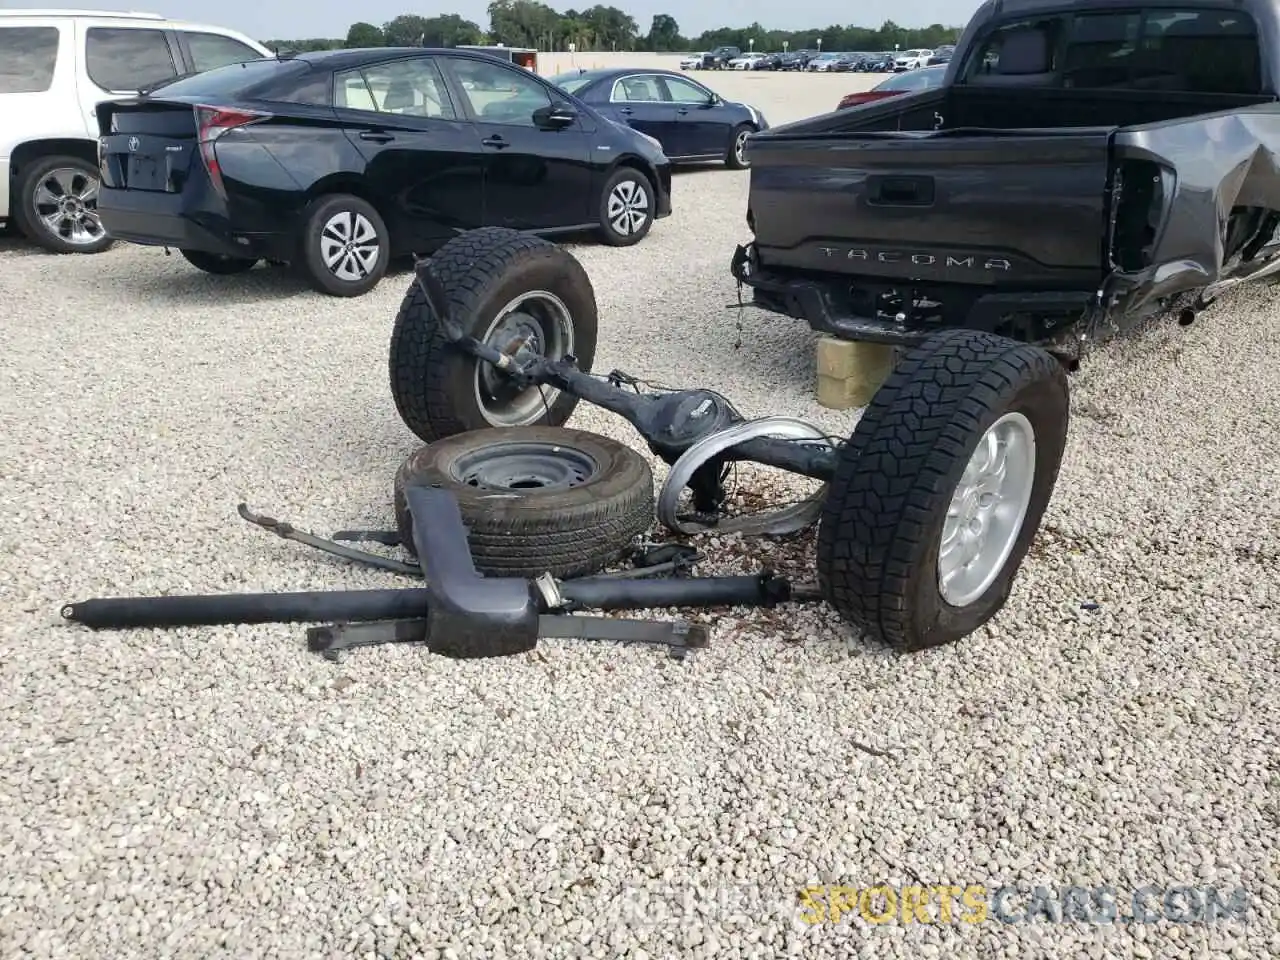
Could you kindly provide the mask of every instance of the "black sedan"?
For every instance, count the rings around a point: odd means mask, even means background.
[[[752,133],[769,129],[762,112],[751,106],[725,100],[708,88],[688,77],[672,71],[611,69],[572,72],[552,77],[550,81],[603,114],[658,140],[672,162],[688,162],[721,160],[732,169],[745,169],[749,164],[746,151],[747,140]]]
[[[582,104],[528,71],[481,52],[413,48],[372,48],[285,56],[233,65],[168,83],[134,99],[99,103],[101,186],[98,210],[108,233],[123,241],[178,248],[190,263],[213,274],[242,273],[263,259],[292,263],[320,291],[341,296],[361,295],[379,282],[392,256],[429,253],[461,231],[490,224],[547,234],[593,230],[609,245],[631,245],[646,235],[654,220],[670,214],[670,164],[656,141]]]

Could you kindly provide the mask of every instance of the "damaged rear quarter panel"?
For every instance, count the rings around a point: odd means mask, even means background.
[[[1156,267],[1155,283],[1158,288],[1177,274],[1184,279],[1177,286],[1186,287],[1189,273],[1199,273],[1205,285],[1223,278],[1225,229],[1233,207],[1258,207],[1280,211],[1280,105],[1270,104],[1122,129],[1115,134],[1114,145],[1117,159],[1149,160],[1174,170],[1175,187],[1152,259]]]

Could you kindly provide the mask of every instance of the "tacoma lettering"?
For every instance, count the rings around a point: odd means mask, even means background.
[[[921,253],[909,253],[901,251],[873,251],[865,249],[843,249],[830,247],[817,248],[828,258],[842,255],[845,259],[888,264],[901,263],[908,263],[915,266],[930,266],[939,264],[939,257],[933,254]],[[972,270],[992,270],[1009,271],[1012,265],[1009,260],[1002,258],[980,258],[974,255],[962,256],[944,255],[943,266],[948,269],[956,268]]]

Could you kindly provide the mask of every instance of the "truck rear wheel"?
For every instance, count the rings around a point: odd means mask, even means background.
[[[466,333],[503,351],[519,342],[553,360],[574,354],[581,369],[589,372],[594,358],[598,321],[595,294],[585,270],[567,250],[543,239],[505,228],[485,227],[455,236],[430,258],[430,269],[442,286],[453,317]],[[453,347],[416,279],[405,295],[393,329],[389,354],[390,389],[403,422],[427,444],[471,429],[564,424],[576,406],[577,398],[548,387],[520,388],[498,370]]]
[[[1064,453],[1069,418],[1068,385],[1062,365],[1043,350],[991,334],[962,330],[942,332],[908,352],[873,399],[841,453],[820,523],[817,558],[819,581],[825,598],[844,618],[878,640],[906,652],[955,642],[979,628],[1003,607],[1050,499]]]

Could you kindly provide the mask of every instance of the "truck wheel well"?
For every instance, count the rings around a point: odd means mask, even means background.
[[[98,162],[96,141],[69,138],[38,140],[25,142],[17,146],[11,153],[11,176],[16,179],[24,166],[46,156],[63,155],[75,157],[96,166]]]

